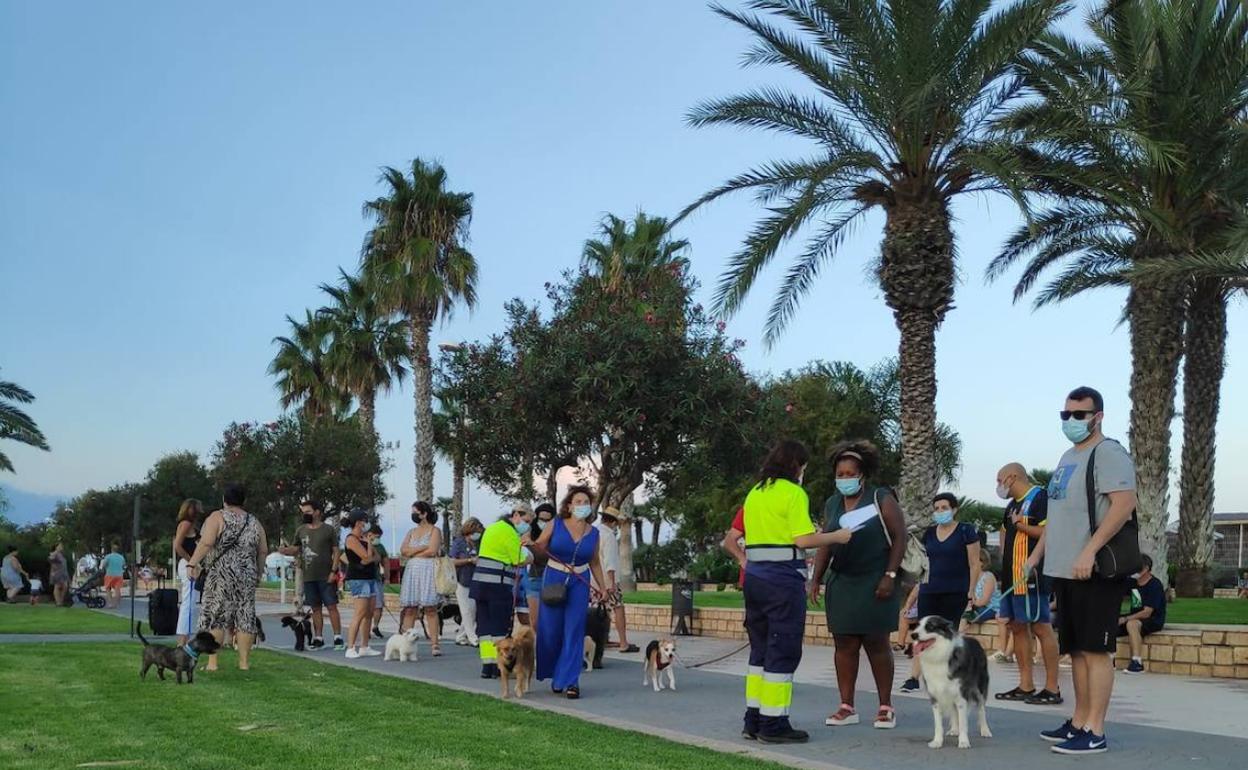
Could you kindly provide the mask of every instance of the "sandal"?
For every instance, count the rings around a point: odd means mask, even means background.
[[[566,698],[570,700],[574,700],[579,699],[579,687],[575,686],[567,687],[566,694]]]
[[[873,727],[877,729],[892,729],[896,727],[896,714],[893,707],[881,705],[878,711],[874,722]]]
[[[1042,689],[1024,700],[1029,705],[1059,705],[1063,703],[1063,699],[1060,692],[1054,692],[1046,689]]]
[[[431,649],[431,653],[433,657],[441,657],[442,653],[440,647],[441,646],[433,646]]]
[[[825,719],[825,725],[830,726],[843,726],[859,724],[860,720],[859,716],[852,705],[842,703],[836,712]]]
[[[1029,698],[1036,696],[1036,690],[1023,690],[1018,687],[1016,687],[1011,690],[995,694],[995,699],[1005,701],[1025,702]]]

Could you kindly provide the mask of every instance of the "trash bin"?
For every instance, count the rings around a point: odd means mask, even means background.
[[[694,582],[687,580],[675,580],[672,586],[672,592],[671,613],[674,635],[691,635],[692,621],[694,606]]]

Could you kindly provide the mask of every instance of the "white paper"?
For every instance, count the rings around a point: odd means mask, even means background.
[[[849,529],[852,531],[858,531],[868,523],[879,516],[876,507],[872,504],[849,512],[842,515],[840,519],[840,527]]]

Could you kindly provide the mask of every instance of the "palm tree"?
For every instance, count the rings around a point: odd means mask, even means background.
[[[683,266],[687,263],[682,254],[688,246],[688,240],[670,238],[670,223],[664,217],[652,217],[638,211],[631,223],[609,213],[600,223],[599,237],[587,240],[583,248],[582,265],[592,274],[598,276],[605,291],[615,294],[638,293],[655,271],[677,265]]]
[[[364,203],[364,215],[374,223],[362,247],[362,267],[375,289],[380,307],[403,316],[408,326],[410,366],[415,380],[415,462],[417,498],[425,500],[433,499],[434,441],[432,399],[432,372],[429,344],[433,322],[448,317],[459,301],[473,308],[476,300],[477,264],[465,246],[472,213],[472,194],[447,190],[447,174],[441,165],[414,159],[408,174],[388,166],[382,170],[381,181],[387,186],[386,196]]]
[[[453,484],[449,507],[452,531],[456,531],[462,525],[464,508],[464,488],[466,472],[466,449],[462,434],[463,422],[465,418],[462,406],[451,389],[442,389],[436,395],[439,407],[433,416],[433,430],[435,447],[442,456],[451,461]]]
[[[1015,289],[1016,299],[1031,289],[1046,270],[1064,262],[1064,270],[1036,296],[1035,305],[1055,303],[1095,287],[1119,286],[1128,288],[1125,316],[1129,322],[1132,354],[1130,443],[1136,464],[1138,507],[1146,547],[1154,554],[1156,573],[1164,577],[1171,433],[1178,366],[1183,351],[1185,306],[1190,298],[1195,320],[1210,298],[1198,299],[1191,282],[1138,271],[1141,266],[1196,253],[1224,236],[1248,186],[1248,169],[1243,152],[1243,123],[1248,96],[1248,42],[1244,10],[1217,0],[1144,0],[1110,4],[1089,24],[1096,40],[1086,45],[1053,33],[1022,66],[1025,83],[1040,97],[1017,110],[1003,125],[1026,147],[1022,153],[1040,189],[1063,198],[1017,232],[988,270],[996,278],[1021,257],[1031,257]],[[1187,342],[1198,347],[1216,343],[1194,329]],[[1192,429],[1208,429],[1208,417],[1192,419]],[[1076,338],[1070,342],[1072,354],[1084,343]],[[1194,379],[1221,378],[1212,372]]]
[[[0,380],[0,440],[10,440],[46,451],[50,449],[45,437],[33,419],[15,404],[29,404],[34,402],[35,398],[29,391],[13,382]],[[0,450],[0,471],[16,472],[12,463],[4,452]]]
[[[282,408],[298,406],[305,417],[313,419],[344,414],[350,407],[351,394],[336,384],[332,378],[327,360],[327,352],[332,330],[329,321],[305,310],[305,318],[301,323],[288,315],[286,319],[290,329],[289,335],[276,337],[272,340],[280,346],[268,369],[268,373],[276,377]]]
[[[1010,66],[1065,9],[1062,0],[1023,0],[993,12],[991,0],[751,0],[746,6],[771,18],[715,7],[717,13],[753,33],[757,44],[746,56],[746,64],[779,65],[799,73],[813,88],[813,95],[798,95],[771,87],[702,104],[690,116],[691,124],[759,128],[812,140],[818,147],[808,159],[774,162],[743,173],[697,199],[680,217],[728,193],[750,190],[769,213],[751,231],[719,283],[715,302],[721,314],[738,310],[759,273],[785,243],[811,224],[815,232],[786,274],[766,323],[766,342],[773,345],[826,262],[833,257],[850,227],[869,211],[880,208],[885,216],[881,255],[874,269],[900,333],[901,398],[903,461],[900,485],[901,507],[913,516],[925,510],[937,487],[935,335],[953,301],[956,252],[950,212],[951,201],[960,194],[999,190],[1020,198],[1019,182],[1006,147],[993,143],[986,129],[1019,93]]]
[[[336,386],[352,394],[357,401],[360,415],[365,428],[375,437],[375,403],[378,390],[389,391],[395,384],[401,384],[407,373],[402,363],[408,356],[406,325],[391,313],[383,312],[372,289],[364,278],[354,277],[340,270],[341,282],[340,286],[322,285],[321,289],[333,299],[334,304],[318,310],[318,317],[327,321],[330,339],[324,356],[329,378]]]

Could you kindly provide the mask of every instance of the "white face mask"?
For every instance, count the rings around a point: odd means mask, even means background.
[[[1009,486],[1002,484],[998,484],[996,488],[996,492],[997,496],[1001,499],[1009,499],[1011,496],[1009,490]]]

